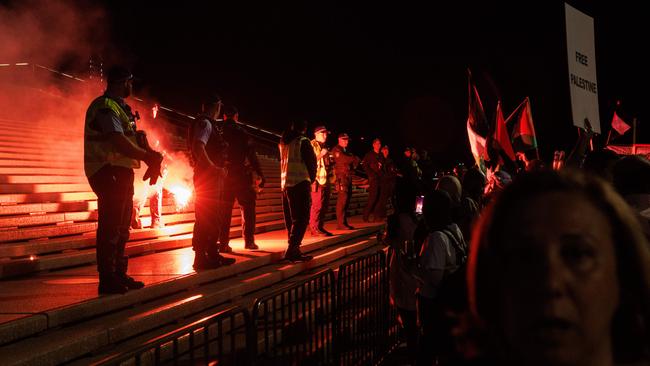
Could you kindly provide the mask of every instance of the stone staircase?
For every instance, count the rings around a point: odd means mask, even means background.
[[[94,233],[96,229],[97,208],[96,197],[90,188],[83,173],[81,154],[83,150],[81,136],[62,133],[47,128],[32,132],[33,136],[22,136],[23,132],[12,123],[0,121],[0,217],[0,279],[46,270],[52,270],[94,262]],[[177,210],[173,198],[168,196],[163,201],[163,216],[164,228],[132,230],[126,253],[134,255],[188,246],[194,218],[192,204],[181,211]],[[278,161],[261,155],[260,160],[268,182],[257,201],[257,233],[283,228]],[[352,197],[350,207],[353,212],[361,207],[367,195],[363,189],[356,188]],[[232,237],[241,237],[241,220],[238,208],[235,204],[231,232]],[[149,208],[145,207],[141,213],[144,228],[150,225]],[[60,142],[56,147],[43,144],[44,137]],[[334,211],[335,194],[330,207],[330,218]],[[50,161],[52,156],[56,156],[56,160]]]
[[[95,263],[96,198],[88,185],[82,169],[81,153],[83,143],[81,133],[66,133],[46,127],[23,129],[14,122],[0,119],[0,358],[2,365],[25,364],[41,365],[70,363],[85,364],[117,350],[123,349],[234,304],[250,306],[256,297],[291,280],[323,268],[335,268],[348,258],[379,250],[375,237],[382,225],[354,222],[358,230],[335,232],[336,236],[323,239],[306,237],[303,250],[316,256],[312,262],[295,264],[280,261],[286,242],[279,186],[279,162],[271,157],[259,156],[268,182],[257,201],[256,237],[261,251],[244,251],[239,209],[235,203],[231,232],[236,263],[228,267],[197,273],[192,270],[193,253],[190,247],[194,217],[192,204],[179,211],[171,196],[163,198],[163,228],[147,228],[151,222],[148,206],[140,212],[144,229],[132,230],[126,253],[131,256],[129,273],[147,285],[144,289],[119,295],[97,297]],[[350,204],[351,215],[359,214],[367,198],[365,190],[356,186]],[[333,195],[327,218],[333,220],[336,196]]]

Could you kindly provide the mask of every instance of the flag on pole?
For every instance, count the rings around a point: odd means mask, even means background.
[[[486,140],[489,133],[489,125],[477,89],[472,80],[471,72],[468,69],[468,90],[469,94],[468,99],[468,108],[467,131],[472,153],[479,167],[481,164],[481,160],[489,160]]]
[[[492,138],[492,145],[494,149],[498,152],[502,151],[511,161],[515,161],[515,154],[511,142],[510,138],[503,115],[501,104],[501,101],[498,101],[496,112],[496,118],[494,132]],[[499,152],[499,158],[501,155]]]
[[[536,135],[533,122],[529,98],[527,96],[526,98],[507,119],[505,123],[507,125],[512,125],[512,131],[511,138],[513,149],[518,152],[521,152],[537,148],[537,144]]]
[[[612,121],[611,125],[614,130],[620,135],[622,135],[626,132],[632,127],[629,125],[623,120],[618,116],[616,112],[614,112],[613,120]]]

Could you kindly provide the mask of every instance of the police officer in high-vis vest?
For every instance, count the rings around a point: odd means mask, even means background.
[[[107,71],[107,87],[105,93],[91,102],[86,114],[84,132],[84,169],[90,185],[98,199],[98,225],[96,237],[97,264],[99,275],[98,293],[103,294],[124,293],[129,290],[142,288],[144,283],[127,276],[127,265],[128,259],[125,255],[125,245],[129,237],[129,229],[133,205],[134,181],[134,169],[140,167],[140,161],[144,161],[149,166],[148,177],[151,170],[159,169],[163,158],[161,154],[138,144],[139,135],[135,125],[136,117],[124,100],[132,93],[133,76],[125,67],[116,66]],[[158,178],[159,171],[152,176],[152,182]]]
[[[315,181],[317,164],[316,157],[309,139],[305,136],[307,129],[307,122],[294,122],[289,130],[285,131],[282,136],[279,145],[281,161],[281,187],[283,195],[283,207],[285,224],[288,232],[288,247],[283,258],[292,261],[306,261],[311,260],[312,256],[304,255],[300,250],[300,246],[308,225],[310,217],[311,195],[311,184]]]
[[[330,198],[330,182],[332,175],[330,163],[329,152],[325,144],[329,133],[325,126],[317,126],[314,130],[314,138],[311,142],[317,161],[317,167],[316,178],[311,187],[311,200],[310,225],[310,231],[312,236],[331,236],[334,235],[324,228],[325,215],[327,211]]]

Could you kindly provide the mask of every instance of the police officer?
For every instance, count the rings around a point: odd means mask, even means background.
[[[123,99],[131,96],[132,90],[133,76],[127,68],[116,66],[107,71],[107,87],[104,94],[92,101],[86,113],[84,131],[84,169],[90,185],[98,200],[98,225],[96,239],[97,266],[99,274],[98,293],[104,294],[124,293],[131,289],[143,288],[145,284],[127,275],[128,258],[125,254],[125,245],[129,238],[129,228],[133,206],[134,180],[134,168],[140,168],[140,161],[144,161],[151,169],[159,168],[163,158],[160,153],[139,146],[135,121],[137,117]],[[156,175],[152,182],[159,177]]]
[[[196,271],[216,268],[234,263],[236,259],[220,256],[217,244],[221,227],[221,218],[219,208],[222,201],[226,172],[222,165],[224,160],[225,144],[222,136],[222,132],[216,120],[220,113],[222,105],[220,98],[215,95],[207,99],[203,106],[203,111],[197,118],[190,130],[189,138],[194,170],[195,210],[195,221],[192,244],[195,255],[193,266]]]
[[[336,189],[338,193],[336,209],[337,225],[337,229],[344,230],[351,230],[355,228],[347,223],[347,211],[352,192],[352,178],[353,172],[360,160],[346,149],[349,143],[349,137],[347,133],[340,133],[338,136],[338,145],[333,148],[332,152],[334,160],[334,169],[336,180]]]
[[[312,236],[332,236],[333,234],[324,229],[324,219],[327,211],[330,198],[331,188],[330,190],[331,169],[330,165],[329,152],[325,145],[329,133],[325,126],[319,126],[314,129],[314,138],[311,142],[317,162],[316,180],[312,183],[311,192],[310,232]]]
[[[380,200],[380,182],[384,172],[384,159],[380,152],[381,146],[381,140],[377,138],[373,140],[372,147],[374,148],[366,154],[363,159],[362,164],[366,173],[367,173],[369,184],[367,205],[363,213],[363,221],[368,223],[370,214],[373,213],[374,216],[373,221],[380,221],[382,211],[380,207],[382,203]]]
[[[224,139],[227,145],[224,156],[228,174],[225,181],[221,220],[221,227],[219,237],[219,246],[222,253],[233,252],[229,245],[232,210],[235,198],[237,199],[242,215],[243,234],[245,241],[245,248],[251,250],[259,249],[254,240],[255,224],[256,191],[252,184],[256,183],[260,189],[264,186],[265,180],[261,167],[256,154],[251,136],[238,125],[238,112],[235,106],[225,104],[223,112],[223,121],[222,126]],[[259,183],[254,182],[253,173],[260,179]]]
[[[283,257],[291,262],[312,260],[311,256],[305,255],[299,250],[309,222],[311,201],[310,192],[311,183],[315,181],[317,163],[315,155],[309,139],[305,135],[307,128],[307,122],[293,122],[291,128],[284,132],[279,143],[279,148],[281,160],[281,187],[283,195],[283,210],[285,223],[288,233],[288,247]]]

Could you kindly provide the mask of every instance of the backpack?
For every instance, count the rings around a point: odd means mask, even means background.
[[[444,229],[440,231],[445,234],[450,240],[453,248],[455,252],[456,264],[459,268],[465,265],[467,261],[467,249],[464,240],[461,238],[457,238],[455,234],[451,230],[447,229]],[[462,240],[462,244],[460,243]]]
[[[442,231],[450,240],[455,251],[457,269],[453,272],[446,274],[438,291],[438,299],[440,299],[442,306],[448,309],[452,309],[458,311],[464,309],[467,303],[466,266],[467,268],[468,248],[464,245],[464,241],[459,240],[451,230],[443,229]]]

